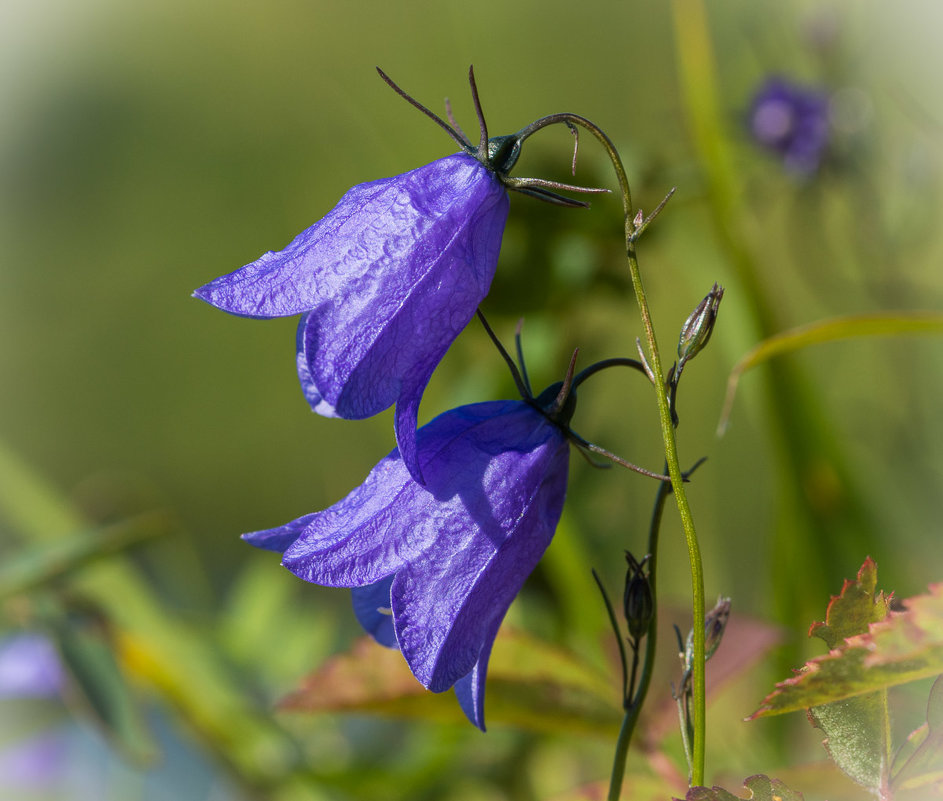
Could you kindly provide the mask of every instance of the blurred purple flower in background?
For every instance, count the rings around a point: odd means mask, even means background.
[[[364,629],[383,645],[399,648],[417,679],[428,689],[439,693],[454,686],[461,707],[472,722],[482,730],[485,674],[494,638],[509,607],[552,539],[565,499],[568,469],[568,432],[533,403],[522,401],[494,401],[459,407],[437,417],[417,432],[417,457],[428,483],[423,487],[413,481],[396,448],[375,466],[362,485],[329,509],[310,514],[281,527],[244,535],[245,540],[258,547],[283,553],[283,565],[303,579],[323,586],[352,587],[355,612]]]
[[[754,95],[749,111],[748,122],[752,136],[758,144],[779,155],[786,170],[799,175],[810,175],[819,168],[829,141],[830,130],[829,117],[829,95],[822,90],[802,87],[777,76],[767,80]]]
[[[305,397],[316,413],[355,420],[372,416],[396,403],[395,428],[398,445],[412,474],[421,480],[415,449],[418,404],[434,369],[487,294],[493,278],[509,206],[508,194],[495,171],[473,155],[462,151],[401,175],[353,187],[325,217],[297,236],[283,251],[265,253],[261,258],[196,290],[195,296],[227,312],[256,319],[302,315],[298,333],[298,371]]]
[[[9,698],[46,698],[57,697],[63,689],[65,678],[64,673],[56,648],[48,638],[37,633],[23,633],[10,636],[0,643],[0,699]]]
[[[8,733],[15,739],[0,751],[0,795],[7,793],[45,792],[57,787],[64,773],[68,748],[66,735],[61,727],[44,728],[34,731],[36,710],[31,707],[12,707],[13,717],[11,721],[9,709],[3,712],[4,721],[14,724]],[[9,636],[0,642],[0,702],[33,701],[58,698],[65,687],[65,674],[56,648],[49,639],[38,633],[25,632]]]

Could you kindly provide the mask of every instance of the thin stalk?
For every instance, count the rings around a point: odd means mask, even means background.
[[[603,131],[588,119],[575,114],[561,113],[542,118],[519,132],[521,140],[548,125],[560,123],[579,126],[589,131],[603,146],[611,160],[623,199],[624,223],[627,262],[648,345],[648,363],[658,380],[654,382],[659,417],[665,451],[666,462],[684,532],[690,566],[692,588],[693,650],[693,748],[692,785],[702,785],[704,778],[704,756],[706,725],[705,663],[704,656],[705,635],[703,623],[705,615],[704,580],[700,551],[691,510],[685,493],[669,399],[663,380],[664,373],[647,299],[642,280],[636,253],[636,226],[627,176],[620,157],[613,143]]]
[[[632,646],[633,654],[631,673],[628,685],[627,693],[634,693],[639,663],[639,656],[638,647],[640,642],[640,638],[633,640]],[[625,707],[631,703],[627,696],[623,702]]]
[[[622,672],[622,703],[624,709],[627,703],[628,687],[628,674],[626,653],[625,646],[615,613],[607,592],[604,585],[597,572],[593,569],[592,574],[603,598],[607,612],[619,649]]]
[[[658,540],[664,505],[671,488],[668,483],[661,483],[655,501],[649,531],[648,551],[649,565],[649,583],[652,593],[653,608],[646,641],[646,649],[641,678],[634,696],[625,707],[625,714],[617,741],[607,801],[619,801],[621,794],[628,748],[652,678],[657,640],[657,572]]]

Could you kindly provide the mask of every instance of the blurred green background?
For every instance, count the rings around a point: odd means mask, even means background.
[[[476,129],[465,76],[473,62],[491,134],[510,133],[548,112],[573,111],[598,122],[621,148],[637,205],[650,211],[673,185],[678,192],[640,245],[640,259],[664,356],[670,361],[681,322],[717,280],[727,291],[709,350],[687,369],[679,398],[682,462],[710,457],[689,487],[706,566],[708,596],[731,594],[735,610],[783,626],[784,645],[764,674],[719,705],[707,770],[742,775],[820,756],[815,732],[739,722],[805,652],[805,628],[869,553],[879,563],[882,586],[906,598],[943,577],[939,504],[943,439],[941,342],[928,338],[872,339],[823,345],[744,377],[726,437],[714,435],[728,372],[745,350],[770,333],[835,315],[885,310],[939,310],[942,298],[940,6],[928,0],[708,4],[705,26],[695,2],[423,2],[121,3],[110,0],[5,0],[0,38],[0,439],[6,451],[0,552],[7,557],[68,532],[157,508],[170,511],[173,532],[135,548],[125,576],[56,585],[56,602],[73,615],[73,592],[105,620],[164,758],[163,768],[124,769],[103,746],[87,780],[21,790],[24,798],[366,798],[547,799],[607,776],[612,738],[521,733],[498,722],[483,736],[466,724],[279,714],[271,705],[357,634],[346,593],[303,585],[237,536],[329,505],[345,495],[393,445],[391,414],[358,423],[318,418],[307,409],[294,378],[294,320],[250,321],[221,314],[189,296],[195,287],[283,245],[327,211],[351,185],[408,170],[452,152],[448,137],[378,80],[375,64],[436,112],[447,95],[466,131]],[[521,315],[531,378],[540,386],[559,379],[575,346],[583,362],[633,353],[641,328],[624,267],[618,197],[595,199],[589,211],[560,209],[514,195],[497,279],[484,309],[506,342]],[[510,615],[512,624],[600,661],[606,621],[587,572],[594,565],[618,596],[625,548],[643,553],[653,485],[619,471],[595,471],[574,455],[564,527]],[[750,141],[745,115],[755,88],[773,73],[832,93],[834,134],[830,156],[818,174],[799,179]],[[586,385],[573,427],[586,437],[654,470],[663,461],[653,397],[634,376],[611,373]],[[479,327],[472,325],[456,342],[425,393],[421,421],[460,403],[510,396],[514,388]],[[197,697],[223,673],[231,694],[208,708],[238,707],[240,726],[208,725],[197,703],[137,652],[149,645],[185,675],[190,668],[175,629],[208,653],[214,667],[193,669]],[[530,139],[515,173],[568,180],[572,139],[562,127]],[[688,596],[688,567],[677,519],[670,509],[664,527],[659,590],[682,610]],[[575,181],[614,187],[604,153],[584,135]],[[72,505],[58,516],[15,483],[31,470]],[[10,601],[5,616],[10,629],[49,622],[41,608]],[[16,741],[18,723],[10,714],[3,741]],[[144,612],[132,602],[140,590],[154,602]]]

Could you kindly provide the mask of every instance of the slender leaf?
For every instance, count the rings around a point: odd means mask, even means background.
[[[737,362],[728,378],[726,395],[717,432],[721,436],[726,429],[740,378],[746,371],[775,357],[800,350],[811,345],[867,336],[884,336],[930,334],[943,334],[943,314],[936,312],[915,313],[910,311],[837,317],[794,328],[772,336],[756,345]]]
[[[211,633],[201,632],[169,611],[129,562],[119,557],[89,565],[74,577],[73,587],[106,614],[114,629],[120,664],[159,691],[181,711],[183,717],[212,749],[252,785],[267,785],[298,769],[298,749],[292,740],[244,693],[223,661]],[[35,542],[53,542],[88,525],[55,490],[0,443],[0,514]]]
[[[69,696],[89,712],[112,743],[133,762],[144,765],[154,762],[158,756],[157,747],[146,726],[139,706],[115,658],[115,648],[105,622],[89,614],[67,613],[53,602],[41,603],[42,618],[57,646],[63,663],[71,679]]]
[[[19,594],[23,594],[65,577],[99,559],[113,555],[149,539],[166,534],[170,529],[170,519],[165,513],[146,513],[111,525],[72,535],[66,539],[33,545],[14,555],[0,566],[0,600]]]

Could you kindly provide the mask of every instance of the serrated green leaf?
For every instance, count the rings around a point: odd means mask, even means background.
[[[892,614],[883,621],[873,626],[868,634],[862,636],[859,645],[870,650],[865,663],[868,668],[898,665],[909,668],[912,663],[928,662],[936,658],[936,670],[926,673],[927,677],[943,672],[943,583],[929,586],[929,593],[904,600],[902,604],[906,611]]]
[[[825,732],[826,738],[823,743],[831,758],[839,768],[855,782],[876,792],[887,783],[889,745],[887,741],[888,717],[886,692],[881,691],[811,708],[810,713],[813,724]]]
[[[896,761],[891,787],[895,794],[917,790],[926,790],[929,794],[931,786],[936,785],[938,794],[943,794],[943,676],[939,676],[934,683],[929,694],[926,724],[911,734],[909,741],[915,746],[908,757],[898,766]]]
[[[809,632],[810,636],[816,636],[825,641],[830,650],[842,645],[846,638],[867,632],[869,624],[885,619],[889,609],[889,602],[882,592],[876,593],[877,581],[877,566],[869,556],[861,567],[854,582],[846,580],[840,595],[831,597],[826,614],[826,621],[813,624]]]
[[[674,801],[742,801],[737,796],[717,786],[710,788],[700,786],[690,788],[686,794],[684,799],[679,799],[675,798]]]
[[[499,632],[489,664],[486,694],[486,718],[490,726],[497,723],[545,731],[582,732],[609,738],[617,733],[622,713],[613,702],[612,684],[609,678],[590,668],[570,652],[505,627]],[[413,678],[400,652],[377,645],[368,638],[360,638],[349,652],[332,657],[279,705],[284,710],[312,712],[363,712],[387,716],[456,721],[464,721],[464,716],[451,694],[439,695],[428,692]]]
[[[779,333],[757,344],[741,358],[733,368],[728,379],[726,395],[718,428],[718,435],[723,434],[729,418],[740,377],[746,372],[756,366],[775,357],[800,350],[811,345],[867,336],[887,336],[933,334],[943,334],[943,314],[936,312],[892,312],[838,317],[802,326]]]
[[[810,660],[797,676],[779,683],[752,717],[784,713],[821,705],[888,688],[892,686],[943,674],[943,584],[931,586],[929,594],[914,597],[903,602],[906,612],[890,612],[883,620],[871,624],[867,632],[846,638],[844,644],[831,650],[829,654]]]
[[[752,794],[748,797],[753,801],[804,801],[802,794],[787,787],[782,781],[770,778],[765,775],[760,774],[751,776],[744,780],[743,786]],[[693,787],[689,789],[684,799],[674,799],[674,801],[742,801],[741,797],[716,786],[711,788],[703,787]]]
[[[889,744],[887,740],[888,720],[886,691],[880,691],[810,708],[811,722],[825,733],[824,747],[835,764],[855,782],[876,792],[887,784]],[[877,568],[869,557],[862,566],[854,582],[846,581],[839,596],[833,596],[828,606],[825,622],[813,624],[809,635],[819,637],[832,649],[842,647],[848,638],[867,632],[869,624],[885,619],[890,605],[882,592],[877,592]]]

